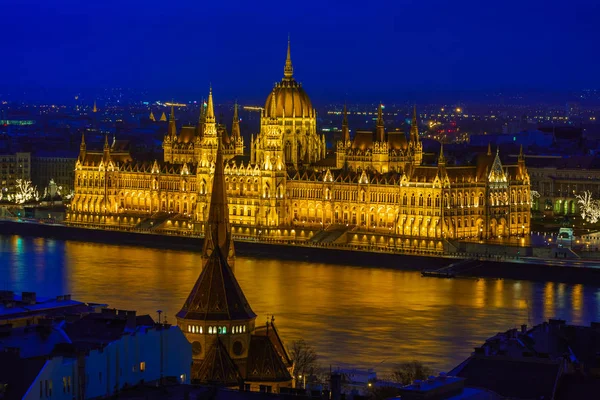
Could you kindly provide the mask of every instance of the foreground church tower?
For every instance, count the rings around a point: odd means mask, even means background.
[[[227,255],[233,253],[233,242],[231,238],[231,227],[229,221],[224,178],[222,149],[217,150],[212,192],[203,250],[203,269],[191,292],[177,316],[178,325],[192,344],[193,357],[192,380],[210,381],[217,376],[207,376],[205,361],[210,356],[210,363],[217,363],[222,366],[224,372],[218,377],[223,381],[229,385],[236,386],[240,377],[236,365],[231,363],[237,358],[242,363],[248,356],[251,333],[254,329],[256,315],[252,310],[241,289],[227,260]]]
[[[228,258],[233,258],[234,253],[226,194],[222,148],[218,145],[216,155],[209,213],[206,224],[202,257],[203,269],[182,308],[176,315],[178,325],[192,345],[192,382],[205,383],[238,388],[243,385],[252,390],[257,390],[260,385],[271,386],[276,391],[281,387],[289,387],[292,382],[292,364],[279,337],[273,321],[262,327],[255,327],[256,315],[250,306],[231,268]]]

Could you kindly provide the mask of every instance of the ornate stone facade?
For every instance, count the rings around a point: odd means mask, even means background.
[[[520,236],[530,231],[530,181],[522,154],[516,165],[502,165],[498,153],[481,154],[472,165],[447,167],[442,148],[436,165],[423,165],[423,149],[419,138],[417,114],[415,109],[408,139],[401,131],[386,132],[381,111],[374,131],[358,131],[351,139],[345,110],[342,140],[336,144],[334,156],[326,158],[324,137],[316,132],[316,114],[306,93],[294,79],[289,44],[283,79],[269,94],[261,117],[260,132],[252,137],[249,157],[245,155],[236,112],[231,135],[215,122],[211,89],[206,109],[202,113],[197,127],[183,127],[178,133],[173,110],[164,143],[164,161],[136,162],[120,149],[116,140],[111,147],[106,143],[103,151],[88,151],[83,142],[75,174],[75,196],[68,217],[72,223],[123,224],[148,229],[171,229],[203,231],[207,218],[216,152],[219,142],[223,147],[225,184],[229,202],[230,221],[235,236],[257,236],[266,235],[297,240],[332,241],[336,238],[317,237],[319,231],[336,229],[354,233],[345,237],[347,242],[385,240],[394,245],[422,246],[439,248],[442,238],[482,238]]]

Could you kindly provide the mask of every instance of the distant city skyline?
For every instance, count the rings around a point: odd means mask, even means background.
[[[393,100],[400,93],[410,94],[460,91],[523,90],[566,91],[600,87],[600,77],[594,69],[599,57],[592,51],[598,31],[591,18],[599,6],[583,1],[567,4],[556,1],[505,2],[493,7],[473,1],[450,3],[440,1],[418,2],[387,2],[332,5],[326,2],[293,6],[276,3],[263,3],[259,6],[232,2],[221,3],[180,2],[167,5],[155,1],[118,3],[111,1],[95,4],[64,0],[58,6],[36,1],[9,2],[5,7],[13,17],[5,19],[3,30],[10,40],[3,42],[4,51],[10,61],[0,65],[0,86],[78,89],[83,88],[128,87],[176,96],[202,95],[212,83],[217,101],[237,98],[252,102],[264,100],[272,85],[282,77],[288,33],[291,37],[295,75],[315,99],[326,101],[355,101],[369,99]]]

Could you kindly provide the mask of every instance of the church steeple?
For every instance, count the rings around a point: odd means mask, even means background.
[[[344,143],[346,143],[350,141],[350,137],[349,130],[347,114],[347,107],[345,103],[344,105],[343,113],[342,130],[342,139]]]
[[[209,212],[205,227],[205,237],[203,247],[203,257],[206,258],[210,257],[216,247],[219,247],[223,256],[232,259],[234,256],[234,247],[231,235],[231,225],[230,225],[224,174],[224,162],[222,152],[222,146],[219,142],[216,156],[213,183],[209,208]]]
[[[232,128],[231,132],[232,134],[232,138],[234,142],[238,140],[241,136],[239,124],[238,105],[236,100],[234,107],[234,112],[232,124]]]
[[[284,79],[292,79],[293,77],[293,67],[291,59],[291,49],[290,40],[288,36],[288,40],[287,55],[284,70]]]
[[[385,125],[383,117],[383,104],[380,102],[378,110],[378,117],[376,127],[376,140],[380,142],[384,142],[385,140]]]

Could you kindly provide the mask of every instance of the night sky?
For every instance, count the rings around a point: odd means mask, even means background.
[[[350,2],[346,1],[162,1],[0,0],[2,15],[2,61],[0,65],[0,84],[20,87],[83,88],[126,87],[144,89],[167,96],[203,96],[211,82],[218,98],[264,99],[274,82],[282,78],[287,36],[291,34],[292,54],[296,78],[302,82],[313,99],[385,100],[407,91],[525,89],[563,90],[600,87],[598,39],[600,35],[600,7],[596,1],[507,0],[495,2],[477,0],[381,1]]]

